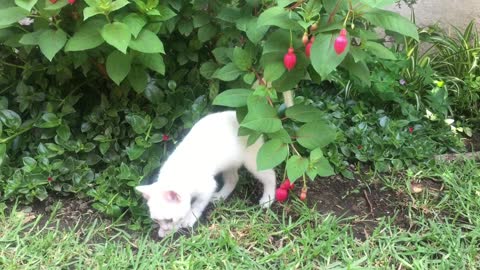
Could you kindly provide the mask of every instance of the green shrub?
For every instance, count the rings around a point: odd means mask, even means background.
[[[141,214],[137,198],[132,188],[159,166],[176,142],[193,123],[210,110],[210,103],[236,108],[241,122],[241,134],[248,136],[250,143],[263,134],[268,140],[259,153],[259,168],[269,168],[286,161],[286,173],[292,179],[332,175],[336,171],[350,176],[345,160],[351,160],[353,151],[347,152],[331,143],[365,143],[350,133],[343,122],[335,121],[331,116],[342,112],[320,106],[298,96],[293,107],[286,108],[284,102],[293,96],[290,91],[305,83],[325,87],[353,86],[369,104],[384,104],[398,111],[410,108],[408,92],[398,82],[405,64],[409,56],[388,49],[374,28],[382,27],[397,38],[397,44],[419,39],[415,25],[399,15],[378,8],[396,2],[363,0],[353,5],[350,1],[325,0],[295,1],[226,1],[204,0],[199,1],[115,0],[78,0],[71,4],[64,0],[18,0],[0,2],[0,188],[3,200],[18,197],[30,202],[35,199],[46,199],[49,191],[90,197],[95,202],[94,207],[108,214],[117,215],[127,208],[134,214]],[[348,29],[346,49],[335,53],[334,44],[341,29]],[[294,48],[296,62],[292,70],[287,71],[282,61],[290,46]],[[407,125],[421,119],[409,118],[391,126],[395,131],[404,132]],[[388,156],[393,161],[382,167],[397,166],[406,155],[396,153]],[[302,36],[311,44],[311,57],[306,56]],[[355,155],[354,160],[379,162],[383,160]],[[344,108],[351,117],[361,112]],[[442,87],[433,87],[441,97]],[[371,151],[380,152],[372,143]],[[427,153],[440,149],[432,146]],[[424,156],[412,155],[409,160]]]

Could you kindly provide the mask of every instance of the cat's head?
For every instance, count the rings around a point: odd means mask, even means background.
[[[155,222],[159,224],[162,229],[170,229],[180,222],[191,210],[191,197],[187,194],[183,194],[180,192],[164,186],[155,183],[150,185],[137,186],[135,190],[139,191],[146,200],[148,205],[151,219]]]

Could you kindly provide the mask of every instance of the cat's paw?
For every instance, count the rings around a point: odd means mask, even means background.
[[[170,231],[171,230],[166,230],[161,228],[160,227],[158,231],[158,235],[160,238],[164,238]]]
[[[196,222],[197,221],[197,217],[192,213],[193,214],[188,214],[182,221],[180,225],[183,228],[189,228],[193,227],[193,226]]]
[[[273,197],[267,196],[262,196],[262,197],[259,202],[260,206],[263,208],[269,208],[274,201]]]

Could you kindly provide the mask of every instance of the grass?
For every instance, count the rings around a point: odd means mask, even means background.
[[[397,225],[394,217],[385,217],[378,220],[378,225],[364,241],[355,238],[353,227],[357,221],[355,217],[343,218],[328,214],[321,214],[298,201],[290,201],[280,214],[262,210],[239,199],[235,199],[218,205],[210,215],[208,223],[200,225],[191,236],[170,237],[158,242],[152,240],[149,231],[138,233],[127,230],[128,224],[121,220],[114,221],[98,219],[86,225],[79,224],[70,229],[61,228],[56,212],[60,206],[55,207],[50,217],[33,217],[17,208],[0,210],[0,269],[234,269],[461,269],[479,269],[480,264],[480,169],[475,162],[452,164],[444,164],[406,174],[403,178],[385,177],[384,182],[403,192],[409,192],[409,182],[414,181],[422,183],[427,179],[433,179],[443,186],[441,191],[427,188],[418,194],[409,193],[411,199],[405,207],[409,226],[403,228]],[[292,218],[291,213],[299,214]]]

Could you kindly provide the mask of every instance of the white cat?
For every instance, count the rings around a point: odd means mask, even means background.
[[[237,120],[235,111],[225,111],[227,112],[214,113],[204,117],[195,124],[191,130],[166,161],[160,170],[156,183],[136,187],[147,201],[151,218],[160,225],[159,236],[163,237],[168,233],[173,232],[180,228],[187,228],[193,226],[211,200],[226,199],[235,187],[238,181],[238,169],[243,165],[262,183],[264,188],[260,203],[264,207],[269,207],[274,200],[276,183],[275,174],[272,169],[257,172],[256,161],[257,154],[264,141],[260,138],[252,145],[247,147],[247,138],[238,136],[239,124]],[[214,176],[219,173],[223,174],[224,184],[220,191],[216,192],[217,184]]]

